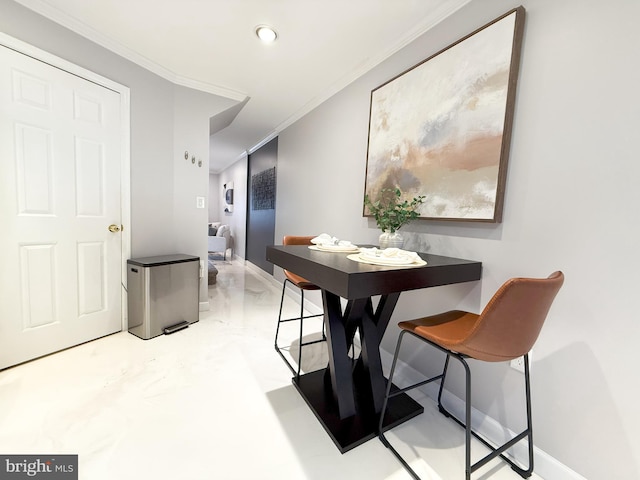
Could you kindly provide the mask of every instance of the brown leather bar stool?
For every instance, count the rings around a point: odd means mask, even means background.
[[[283,287],[277,326],[274,345],[276,350],[297,378],[300,374],[302,354],[302,347],[305,346],[326,341],[326,336],[323,323],[322,337],[320,339],[303,343],[303,324],[305,319],[317,317],[322,317],[324,313],[304,316],[304,295],[305,291],[314,290],[319,290],[319,288],[305,279],[289,271],[284,270],[285,279],[283,283]],[[300,321],[298,360],[297,370],[282,352],[284,348],[279,346],[278,341],[279,330],[282,322]],[[300,289],[301,296],[300,309],[300,315],[294,318],[282,319],[282,309],[285,296],[285,292],[287,281],[299,289]],[[285,236],[283,239],[283,245],[312,245],[311,240],[316,236]]]
[[[563,273],[558,271],[543,279],[515,278],[508,280],[495,294],[480,315],[462,311],[452,311],[398,323],[401,329],[394,356],[379,425],[379,437],[383,444],[389,448],[414,479],[420,479],[384,435],[382,428],[386,407],[390,397],[440,379],[438,402],[439,411],[465,428],[465,478],[469,480],[472,473],[492,459],[499,456],[524,478],[529,477],[533,471],[533,450],[529,358],[528,354],[537,339],[550,308],[564,281]],[[500,447],[494,447],[471,428],[471,372],[466,358],[490,362],[503,362],[524,356],[524,363],[527,428]],[[446,357],[442,374],[391,392],[392,381],[402,341],[407,333],[444,352]],[[450,357],[456,359],[464,366],[466,383],[465,396],[465,421],[460,421],[442,406],[442,395]],[[502,453],[525,438],[528,440],[528,468],[523,469]],[[471,434],[492,451],[489,454],[472,465],[471,460]]]

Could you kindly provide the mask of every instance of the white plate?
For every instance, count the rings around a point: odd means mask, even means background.
[[[349,252],[351,253],[359,251],[358,247],[354,245],[350,246],[330,245],[313,245],[309,247],[310,249],[331,252]]]
[[[387,266],[395,266],[399,267],[410,266],[410,267],[423,266],[427,264],[424,260],[420,259],[416,261],[409,261],[408,264],[405,259],[402,264],[397,260],[393,260],[377,257],[371,257],[363,256],[359,254],[353,254],[346,257],[352,260],[364,263],[376,265]]]
[[[409,265],[415,263],[413,259],[406,257],[402,258],[398,258],[379,256],[369,256],[361,254],[358,257],[362,260],[369,262],[385,265]]]

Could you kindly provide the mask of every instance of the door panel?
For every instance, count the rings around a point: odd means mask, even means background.
[[[53,158],[51,131],[26,125],[15,124],[16,136],[16,151],[15,155],[17,167],[16,188],[18,195],[18,211],[20,215],[30,214],[53,215],[51,163]]]
[[[23,325],[25,329],[38,327],[55,323],[57,317],[56,306],[56,285],[54,272],[55,268],[55,245],[46,245],[24,245],[20,247],[20,267],[21,291],[23,314]]]
[[[107,230],[110,224],[120,225],[121,121],[119,94],[111,90],[0,45],[0,209],[3,231],[0,241],[2,264],[0,271],[0,368],[4,368],[121,330],[121,296],[120,285],[122,257],[121,235]]]

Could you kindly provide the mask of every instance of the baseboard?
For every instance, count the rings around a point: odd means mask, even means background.
[[[587,480],[582,476],[534,445],[534,458],[535,474],[543,479],[562,480]],[[478,432],[490,442],[496,445],[503,444],[513,436],[514,432],[507,429],[494,419],[472,407],[472,425],[479,425]],[[395,379],[398,374],[403,380],[398,385],[406,385],[419,382],[424,376],[399,359],[396,368]],[[448,410],[458,418],[464,418],[464,401],[445,389],[443,393],[443,404],[446,404]],[[435,382],[419,388],[421,392],[437,402],[439,384]],[[512,448],[516,459],[526,459],[528,455],[526,442],[520,442]],[[390,371],[393,355],[381,348],[382,362],[386,372]]]
[[[246,267],[253,272],[276,288],[281,288],[282,284],[275,279],[273,275],[270,274],[258,266],[247,260],[243,260]],[[236,259],[239,261],[242,259],[238,258]]]
[[[209,301],[205,301],[203,302],[199,302],[199,312],[211,310],[210,309],[210,305]]]

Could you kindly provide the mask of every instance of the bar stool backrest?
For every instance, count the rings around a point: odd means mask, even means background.
[[[316,236],[294,236],[288,235],[283,237],[283,245],[312,245],[311,240]],[[289,271],[284,270],[284,274],[286,278],[300,288],[304,288],[309,289],[316,287],[305,279]]]
[[[537,339],[550,308],[564,281],[564,274],[558,271],[553,273],[547,278],[513,278],[504,283],[485,307],[466,339],[461,342],[462,348],[456,350],[477,359],[496,362],[509,360],[522,356],[530,351]]]

